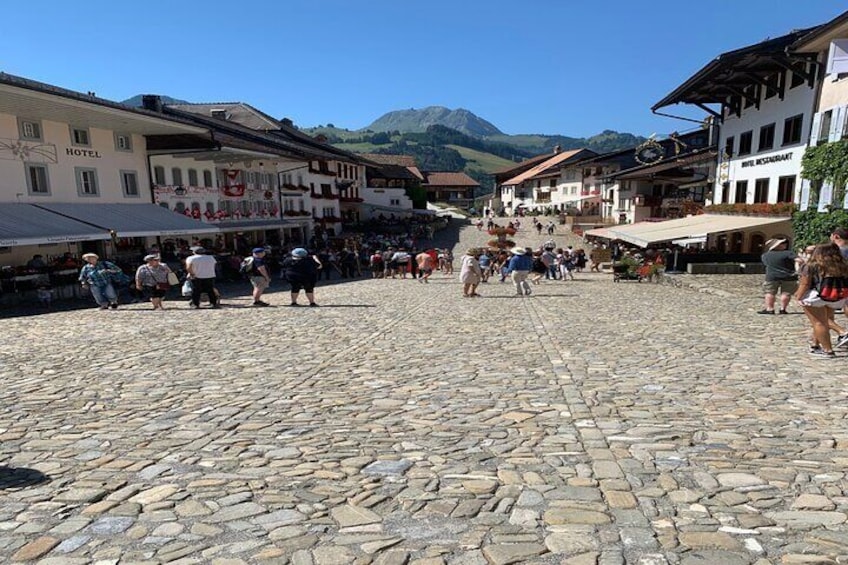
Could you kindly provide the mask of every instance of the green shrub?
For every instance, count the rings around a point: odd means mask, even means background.
[[[805,211],[794,213],[792,221],[795,239],[794,247],[804,247],[808,245],[818,244],[827,242],[833,230],[840,227],[844,228],[848,227],[848,210],[830,208],[829,212],[821,213],[814,207]]]

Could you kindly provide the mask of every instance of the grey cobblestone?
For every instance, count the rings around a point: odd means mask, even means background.
[[[694,277],[682,286],[612,281],[610,274],[580,273],[575,281],[543,281],[530,297],[515,297],[510,284],[481,284],[482,299],[463,299],[457,279],[436,275],[428,286],[409,280],[359,280],[317,289],[322,308],[247,308],[248,296],[228,297],[222,310],[189,311],[179,302],[160,314],[137,305],[106,312],[88,310],[3,320],[8,339],[0,353],[0,461],[17,472],[0,469],[0,561],[37,554],[43,563],[342,563],[490,565],[494,563],[644,564],[837,562],[848,553],[848,504],[843,471],[848,463],[844,356],[827,365],[804,356],[806,327],[802,316],[759,316],[759,276]],[[460,232],[457,254],[490,238],[468,226]],[[30,485],[13,483],[25,468],[45,474],[48,480]],[[522,228],[515,239],[531,246],[542,241]],[[559,243],[579,245],[577,240],[557,234]],[[285,294],[270,293],[271,303],[284,302]],[[693,293],[689,286],[722,291]]]

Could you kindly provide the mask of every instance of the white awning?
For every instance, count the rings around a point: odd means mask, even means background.
[[[698,236],[674,240],[671,242],[676,245],[682,246],[686,246],[696,244],[701,244],[706,243],[707,239],[707,234],[702,236]]]
[[[642,247],[661,242],[670,242],[675,240],[733,231],[744,231],[767,225],[786,224],[786,231],[791,229],[789,218],[779,217],[760,217],[704,214],[689,217],[657,222],[641,222],[633,224],[613,226],[609,229],[616,238],[633,244]]]
[[[584,232],[584,236],[592,237],[596,237],[613,240],[618,238],[610,229],[606,228],[597,228]]]
[[[144,237],[189,235],[217,233],[219,228],[174,212],[160,206],[150,203],[127,204],[121,203],[43,203],[35,206],[61,216],[79,221],[108,231],[113,229],[118,237]]]
[[[215,225],[216,231],[228,233],[235,232],[243,232],[261,230],[268,230],[279,229],[296,226],[295,222],[291,222],[274,218],[262,220],[250,220],[222,222]]]
[[[5,247],[96,240],[110,240],[110,234],[106,229],[77,221],[38,207],[34,205],[21,203],[0,203],[0,247]]]

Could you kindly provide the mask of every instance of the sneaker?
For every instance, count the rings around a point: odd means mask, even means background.
[[[270,306],[270,304],[260,300],[256,300],[258,301],[254,301],[253,306],[256,307],[265,307]]]
[[[292,307],[296,307],[301,306],[298,303],[294,302],[293,302],[288,306]]]
[[[763,309],[763,310],[758,311],[757,314],[772,315],[774,315],[776,311],[772,310]]]
[[[527,290],[526,288],[525,295],[529,295],[533,292],[532,291],[529,287]]]
[[[198,305],[191,303],[189,306],[190,309],[199,309],[199,305]]]
[[[116,309],[118,308],[118,303],[111,303],[109,308]]]
[[[816,354],[821,351],[821,346],[817,344],[814,345],[810,343],[808,353],[812,354]]]
[[[814,357],[822,359],[831,359],[836,358],[835,352],[831,351],[825,351],[821,349],[816,350],[811,350],[809,354]]]
[[[845,347],[848,343],[848,333],[846,333],[846,334],[838,336],[837,343],[836,341],[835,347]]]
[[[103,305],[99,306],[99,309],[102,310],[107,310],[109,309],[109,305],[107,304],[108,305]]]
[[[786,315],[788,314],[787,310],[783,309],[780,309],[778,312],[778,314],[782,315]]]

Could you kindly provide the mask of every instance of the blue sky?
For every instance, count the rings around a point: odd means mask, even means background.
[[[538,133],[588,136],[610,128],[644,135],[688,129],[686,123],[652,115],[649,107],[722,52],[826,22],[848,8],[844,0],[714,0],[710,2],[591,0],[277,0],[134,2],[91,0],[84,2],[14,2],[4,7],[4,29],[0,37],[0,70],[119,101],[139,93],[157,93],[197,102],[244,100],[277,117],[289,117],[302,127],[328,123],[352,129],[362,128],[387,111],[436,105],[468,109],[509,133]]]

